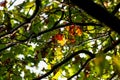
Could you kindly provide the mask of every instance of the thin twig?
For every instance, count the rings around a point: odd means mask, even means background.
[[[18,29],[24,25],[31,22],[35,17],[37,14],[39,10],[39,6],[41,5],[40,2],[40,0],[36,0],[35,2],[36,6],[36,8],[32,16],[29,18],[24,22],[19,25],[8,32],[4,34],[0,35],[0,38],[7,35],[11,34]]]
[[[55,27],[52,27],[52,28],[41,32],[35,35],[34,36],[31,32],[32,36],[31,38],[31,35],[26,38],[27,39],[21,40],[17,40],[20,41],[16,43],[21,43],[22,41],[22,43],[27,41],[25,40],[29,40],[30,37],[30,39],[35,38],[43,34],[57,29],[67,26],[72,25],[72,23],[68,23],[64,25],[59,25]],[[74,24],[83,26],[87,26],[91,25],[94,26],[103,26],[101,24],[91,23],[75,23],[74,21]],[[1,49],[0,50],[1,53],[2,51],[7,49],[8,48],[13,46],[17,44],[12,45],[14,44],[9,44],[9,45]],[[53,26],[55,26],[54,24]],[[62,18],[62,17],[61,16],[61,18]],[[60,20],[61,20],[61,19],[60,18]]]

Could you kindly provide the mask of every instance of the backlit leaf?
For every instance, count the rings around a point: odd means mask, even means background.
[[[95,26],[87,26],[87,30],[91,33],[94,33],[95,32],[94,27]]]
[[[120,73],[120,56],[118,55],[113,55],[112,60],[113,58],[112,62],[113,60],[113,63],[115,71],[118,71],[116,72]]]
[[[64,46],[66,43],[67,41],[64,37],[63,40],[57,40],[58,43],[62,46]]]
[[[62,73],[62,69],[59,69],[55,75],[53,77],[54,80],[57,80],[58,78],[61,74]]]

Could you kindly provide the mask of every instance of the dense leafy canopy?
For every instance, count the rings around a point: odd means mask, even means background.
[[[25,0],[19,4],[15,4],[17,0],[4,0],[0,2],[0,61],[0,80],[33,80],[31,79],[38,80],[42,79],[47,80],[71,80],[69,79],[78,80],[104,80],[119,79],[120,77],[120,33],[119,28],[120,22],[119,18],[120,14],[119,8],[120,8],[120,0],[93,0],[94,3],[90,0],[32,0]],[[86,5],[92,3],[101,8],[98,8],[93,5]],[[97,10],[98,11],[102,11],[103,14],[98,14]]]

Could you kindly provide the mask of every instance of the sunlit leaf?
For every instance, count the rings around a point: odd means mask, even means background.
[[[73,0],[59,0],[0,0],[0,10],[1,8],[0,15],[0,80],[32,80],[40,77],[45,74],[48,75],[42,79],[51,80],[66,80],[80,70],[79,74],[74,76],[75,77],[70,80],[106,80],[112,77],[117,79],[115,80],[120,80],[118,79],[120,72],[120,49],[119,44],[120,35],[115,32],[113,28],[109,28],[109,26],[104,25],[104,22],[99,22],[97,18],[90,16],[89,13],[93,13],[96,11],[94,10],[86,12],[78,7],[77,7],[75,3],[73,5],[72,1],[77,1]],[[117,19],[119,17],[119,12],[116,6],[119,6],[119,0],[93,0],[94,4],[99,4],[103,9],[104,7],[106,11],[102,13],[107,13],[107,10],[110,14],[116,9],[115,15],[112,14],[110,15]],[[114,72],[118,76],[113,76]],[[89,61],[87,59],[89,58],[93,58]],[[36,80],[42,80],[41,78]],[[103,15],[101,14],[95,14],[98,15]],[[94,5],[89,5],[92,7]],[[117,24],[117,20],[115,21]]]
[[[47,69],[51,69],[51,64],[48,64]]]
[[[58,78],[61,74],[62,73],[62,69],[59,69],[55,75],[54,74],[53,79],[56,79],[54,80],[58,79]]]
[[[61,40],[57,40],[57,41],[61,46],[65,45],[67,40],[64,38]]]
[[[101,77],[104,79],[106,79],[110,77],[110,76],[111,75],[105,74]]]
[[[24,5],[26,9],[27,8],[30,8],[34,6],[34,1],[30,2],[29,2]]]
[[[95,32],[94,27],[95,26],[87,26],[87,30],[91,33],[94,33]]]
[[[55,55],[57,59],[58,60],[62,59],[63,55],[62,51],[60,47],[59,47],[55,49]]]
[[[78,36],[81,36],[82,35],[82,31],[78,25],[76,28],[76,32]]]
[[[112,59],[115,71],[119,73],[120,71],[120,56],[118,55],[113,55],[112,57],[113,61]]]
[[[43,11],[46,12],[50,11],[53,7],[53,5],[49,5],[51,6],[46,6]]]

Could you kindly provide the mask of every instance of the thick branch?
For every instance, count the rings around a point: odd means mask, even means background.
[[[120,29],[119,31],[120,24],[120,20],[115,16],[110,13],[105,9],[99,5],[95,3],[91,0],[71,0],[72,2],[80,8],[81,8],[90,15],[102,22],[109,27],[115,31],[120,34]]]
[[[113,15],[115,15],[116,11],[117,13],[120,7],[120,2],[119,5],[118,3],[112,12]]]
[[[88,51],[84,50],[80,50],[72,54],[61,62],[57,64],[54,66],[53,67],[50,71],[43,75],[35,79],[32,80],[39,80],[48,76],[49,75],[56,69],[62,65],[67,62],[75,56],[79,54],[80,53],[84,53],[88,55],[93,58],[95,57],[95,55]]]

